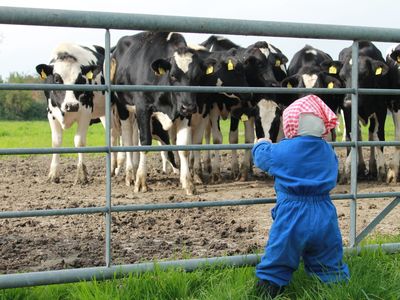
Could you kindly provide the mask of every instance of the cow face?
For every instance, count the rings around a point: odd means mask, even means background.
[[[288,77],[282,81],[282,87],[293,88],[342,88],[344,83],[336,77],[329,74],[325,72],[305,72],[307,73],[293,75]],[[337,112],[339,108],[343,105],[343,95],[338,94],[338,95],[321,94],[316,96],[320,97],[332,111]],[[299,98],[306,96],[308,94],[287,94],[287,103],[284,103],[287,105]]]
[[[269,54],[267,48],[262,48],[254,47],[250,46],[246,51],[244,57],[244,63],[247,77],[248,81],[251,86],[268,87],[275,87],[280,85],[275,78],[273,68],[268,59]]]
[[[201,85],[206,86],[237,86],[244,87],[248,86],[245,70],[243,64],[239,59],[237,55],[237,51],[234,49],[212,53],[202,63],[202,68],[204,73],[201,81]],[[246,101],[250,100],[252,95],[249,93],[221,93],[229,98],[235,98],[239,100]]]
[[[94,79],[101,71],[103,67],[95,65],[81,66],[72,58],[63,58],[65,59],[55,61],[54,64],[47,65],[45,64],[36,65],[36,70],[44,81],[49,84],[88,84],[92,83]],[[71,112],[78,112],[82,106],[93,109],[93,92],[53,90],[54,91],[45,91],[46,97],[53,108],[58,108],[61,112],[62,115]]]
[[[176,50],[171,58],[167,59],[158,59],[151,64],[151,67],[160,78],[160,84],[175,86],[183,86],[198,85],[202,71],[200,67],[199,60],[193,50],[183,47]],[[196,98],[194,93],[180,92],[172,92],[172,98],[176,105],[178,113],[183,116],[188,116],[195,112],[197,107],[196,104]]]
[[[358,61],[358,88],[380,88],[385,87],[386,76],[388,72],[389,68],[384,62],[367,57],[369,56],[360,55]],[[343,66],[339,74],[344,83],[347,88],[351,88],[352,59],[347,59],[343,64]],[[347,94],[345,98],[347,100],[351,100],[351,95]]]

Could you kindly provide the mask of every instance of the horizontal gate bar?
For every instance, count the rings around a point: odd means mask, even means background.
[[[246,93],[259,93],[290,94],[294,93],[335,94],[354,94],[356,89],[350,88],[296,88],[274,87],[243,87],[221,86],[175,86],[153,85],[110,85],[110,91],[116,91],[120,92],[133,91],[157,92],[157,91],[180,92],[207,93],[229,92]],[[107,91],[108,89],[106,85],[82,85],[38,84],[27,84],[23,83],[19,84],[13,83],[0,83],[0,90],[68,90],[91,91]],[[382,89],[361,88],[357,89],[358,94],[375,95],[400,95],[400,89]]]
[[[398,42],[400,38],[400,30],[393,28],[385,28],[318,24],[287,22],[257,21],[214,18],[208,18],[181,16],[175,16],[119,13],[86,11],[8,7],[2,7],[0,11],[0,24],[11,24],[68,27],[83,27],[88,28],[111,29],[146,30],[155,31],[173,31],[197,33],[229,34],[238,35],[271,36],[304,38],[325,39],[360,40],[371,40],[385,42]]]
[[[119,265],[115,265],[108,267],[97,267],[36,272],[12,274],[0,275],[0,288],[13,288],[35,286],[41,285],[70,283],[82,281],[114,279],[124,277],[130,273],[139,274],[159,270],[167,270],[173,268],[181,269],[190,272],[202,267],[208,267],[211,265],[215,265],[219,267],[232,267],[254,266],[260,261],[261,255],[253,254],[248,255],[242,255],[223,257],[202,258],[168,261]],[[380,245],[375,244],[344,249],[345,253],[351,255],[355,255],[365,250],[372,251],[380,249],[387,253],[395,253],[400,251],[400,243],[388,243]]]
[[[62,154],[71,153],[97,153],[120,152],[136,152],[140,151],[149,152],[170,151],[187,150],[191,151],[212,150],[226,150],[251,149],[255,144],[222,144],[196,145],[190,144],[192,145],[165,145],[157,146],[159,145],[141,146],[116,146],[108,148],[109,147],[70,147],[48,148],[4,148],[0,149],[0,155],[15,155],[38,154],[47,154],[58,153]],[[360,141],[358,142],[329,142],[334,147],[349,147],[357,145],[358,147],[377,146],[400,146],[400,141]]]
[[[246,205],[272,204],[276,202],[276,198],[257,198],[255,199],[239,199],[216,201],[187,202],[173,203],[148,204],[134,205],[123,205],[111,206],[111,212],[121,212],[144,211],[156,210],[177,209],[188,209],[210,207],[235,206]],[[89,207],[85,208],[77,208],[55,209],[20,211],[0,211],[0,219],[9,218],[36,217],[85,214],[105,213],[108,210],[104,207]],[[384,193],[363,193],[357,194],[357,199],[361,199],[387,197],[400,197],[400,192],[388,192]],[[333,194],[331,196],[332,200],[343,200],[356,198],[351,194]]]

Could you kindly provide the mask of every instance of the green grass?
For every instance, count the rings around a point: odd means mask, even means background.
[[[259,299],[254,288],[256,281],[254,273],[254,267],[240,267],[242,268],[208,266],[189,273],[179,269],[157,270],[139,275],[131,274],[123,278],[104,281],[98,281],[82,282],[74,284],[65,284],[24,288],[0,290],[0,300],[29,299],[33,300],[40,299],[140,299],[202,299],[206,300],[223,299]],[[351,274],[351,282],[329,285],[323,284],[313,277],[307,275],[302,265],[295,273],[291,282],[280,299],[328,300],[347,299],[381,299],[396,300],[400,299],[400,253],[394,254],[386,254],[380,250],[363,250],[360,255],[349,255],[344,258],[349,266]],[[400,242],[400,235],[396,236],[381,236],[369,239],[365,244],[371,244],[393,242]]]
[[[0,148],[30,148],[51,147],[51,134],[50,127],[47,121],[0,121]],[[89,127],[87,138],[87,146],[101,146],[105,145],[105,132],[101,124],[99,123]],[[63,143],[63,147],[74,147],[73,139],[76,129],[76,123],[72,128],[64,132]],[[385,128],[386,140],[394,140],[394,127],[392,118],[388,116]],[[228,143],[229,127],[229,121],[221,121],[221,128],[224,143]],[[240,124],[239,139],[240,144],[244,142],[243,124]],[[363,140],[367,140],[367,128],[363,127]],[[338,141],[341,140],[342,130],[338,135]]]

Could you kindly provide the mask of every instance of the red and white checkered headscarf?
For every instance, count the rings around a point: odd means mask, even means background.
[[[283,115],[283,128],[284,134],[286,138],[291,138],[298,135],[299,117],[301,113],[310,113],[320,118],[324,123],[326,131],[321,135],[324,139],[330,131],[338,125],[338,121],[337,117],[333,111],[318,97],[314,95],[309,95],[295,101],[284,110]]]

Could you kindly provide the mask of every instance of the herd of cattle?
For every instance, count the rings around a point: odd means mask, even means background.
[[[169,32],[143,32],[135,35],[122,37],[111,50],[110,79],[112,84],[124,85],[202,86],[259,87],[277,87],[336,88],[351,87],[351,72],[352,64],[351,47],[341,50],[338,60],[333,60],[330,55],[308,45],[295,54],[287,67],[288,59],[280,50],[267,42],[261,41],[244,48],[223,37],[211,36],[199,45],[189,45],[181,34]],[[303,95],[292,93],[279,94],[269,93],[209,93],[120,91],[112,93],[112,120],[111,139],[113,145],[151,145],[153,137],[163,144],[172,143],[178,145],[201,144],[204,138],[209,143],[212,135],[214,145],[223,142],[218,120],[230,118],[229,143],[238,143],[238,125],[241,120],[245,128],[245,143],[253,143],[255,138],[268,137],[274,142],[282,138],[281,116],[284,108]],[[85,146],[87,130],[93,120],[100,119],[105,124],[105,92],[51,90],[45,92],[48,103],[48,119],[51,127],[53,147],[61,147],[63,131],[76,122],[78,126],[74,141],[76,147]],[[64,43],[54,50],[49,64],[40,64],[35,68],[46,83],[104,85],[104,49],[98,46],[88,47]],[[359,88],[400,88],[400,45],[390,50],[385,60],[380,52],[371,42],[363,41],[359,43]],[[369,123],[369,140],[383,141],[385,137],[384,128],[387,110],[391,111],[394,120],[396,140],[400,140],[400,98],[395,96],[369,95],[359,95],[358,105],[359,119],[364,125]],[[189,161],[189,151],[178,151],[181,183],[187,194],[195,193],[195,184],[203,181],[202,169],[208,170],[212,181],[220,180],[220,158],[216,150],[211,164],[209,151],[202,167],[200,152],[194,151]],[[382,181],[395,182],[399,179],[400,147],[396,148],[393,158],[386,166],[382,147],[372,147],[368,170],[360,152],[358,169],[360,176],[368,175]],[[134,184],[135,192],[147,190],[146,179],[146,152],[112,155],[112,171],[118,174],[124,157],[126,185]],[[351,95],[325,94],[319,95],[333,111],[344,116],[347,140],[351,135]],[[243,180],[247,179],[252,166],[250,151],[246,150],[240,168],[236,151],[232,151],[232,175]],[[59,182],[59,154],[53,154],[49,175],[49,181]],[[79,154],[76,181],[82,183],[87,181],[87,173],[82,154]],[[178,173],[173,152],[162,153],[164,171],[169,163]],[[340,178],[344,181],[350,177],[350,162],[347,158]],[[330,138],[335,141],[336,135],[333,131]]]

